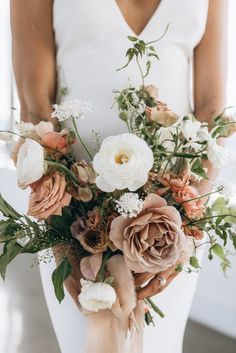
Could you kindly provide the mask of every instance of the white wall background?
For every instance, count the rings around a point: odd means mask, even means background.
[[[206,256],[203,266],[204,269],[201,273],[200,278],[192,308],[191,317],[196,320],[217,329],[230,335],[236,338],[236,256],[231,258],[232,268],[228,272],[228,278],[224,277],[219,270],[219,262],[210,263]],[[229,54],[228,77],[228,106],[232,106],[236,107],[236,25],[235,19],[236,9],[236,0],[230,0],[229,31]],[[220,178],[231,182],[235,190],[234,197],[236,203],[236,163],[229,166],[222,171]],[[236,139],[234,136],[227,144],[226,148],[230,149],[236,156]]]
[[[236,337],[236,256],[232,260],[232,269],[228,271],[228,278],[224,278],[219,269],[219,264],[217,261],[210,263],[206,257],[203,267],[204,269],[201,273],[199,283],[191,311],[192,318],[232,336]],[[0,0],[0,55],[1,59],[0,68],[0,98],[1,102],[0,119],[0,125],[7,125],[11,116],[10,108],[12,100],[10,92],[11,86],[10,53],[10,37],[7,28],[9,27],[8,8],[8,0]],[[229,73],[228,96],[228,105],[236,105],[236,43],[235,39],[236,35],[236,23],[234,18],[236,11],[236,0],[230,0],[229,43]],[[22,210],[26,209],[26,194],[19,190],[16,185],[14,171],[12,170],[4,171],[0,169],[0,183],[2,192],[10,202],[16,202]],[[234,184],[236,189],[236,164],[228,167],[223,172],[221,177],[230,181]],[[0,145],[0,167],[4,168],[9,163],[9,159],[5,157],[5,153],[1,153],[4,149],[3,145]],[[236,138],[230,140],[227,145],[228,149],[236,151]],[[8,49],[8,57],[6,54]]]

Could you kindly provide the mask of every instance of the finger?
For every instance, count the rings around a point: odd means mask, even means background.
[[[168,286],[179,273],[179,272],[176,271],[172,269],[175,267],[173,267],[159,273],[158,276],[153,278],[145,287],[141,288],[137,291],[137,299],[140,300],[146,298],[151,297],[161,292],[166,288],[168,287]],[[161,286],[160,280],[158,277],[162,277],[160,278],[166,279],[167,283],[163,286],[162,284]]]
[[[171,273],[173,274],[169,276],[167,280],[167,282],[165,286],[161,286],[159,289],[158,293],[156,294],[158,294],[168,287],[171,282],[178,276],[179,272],[175,271],[175,273]]]
[[[150,297],[158,293],[160,286],[161,288],[160,281],[160,280],[155,277],[147,284],[147,285],[141,288],[137,291],[137,299],[139,300]]]
[[[143,273],[135,275],[135,284],[136,286],[140,286],[151,279],[152,278],[154,277],[154,274],[150,273]]]

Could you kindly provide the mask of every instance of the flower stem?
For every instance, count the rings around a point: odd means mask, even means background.
[[[79,181],[71,171],[65,166],[64,165],[57,162],[46,160],[46,162],[48,165],[49,166],[54,167],[59,170],[60,170],[67,176],[77,185],[79,185]]]
[[[136,61],[141,75],[142,81],[142,88],[144,89],[145,84],[144,80],[144,76],[142,68],[139,61],[138,56],[136,56]]]
[[[93,159],[93,158],[86,145],[85,144],[78,131],[76,123],[74,118],[72,118],[72,121],[75,132],[78,139],[82,145],[89,156],[92,161]]]
[[[155,312],[162,318],[166,317],[165,316],[165,315],[156,305],[150,298],[147,298],[146,301]]]
[[[216,193],[218,193],[222,191],[223,189],[223,187],[219,188],[218,190],[211,192],[208,193],[195,198],[194,198],[187,200],[183,201],[185,202],[180,203],[180,205],[182,205],[189,202],[197,200],[204,198],[205,198]]]

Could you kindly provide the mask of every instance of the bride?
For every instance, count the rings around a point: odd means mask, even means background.
[[[225,108],[227,0],[53,0],[11,0],[11,17],[13,40],[13,58],[14,68],[21,106],[21,119],[27,121],[50,120],[52,105],[58,98],[62,89],[66,86],[68,93],[66,99],[80,99],[92,102],[93,112],[88,119],[78,122],[80,132],[89,147],[94,149],[96,135],[101,139],[108,135],[116,134],[125,131],[122,123],[117,117],[117,111],[110,109],[113,102],[112,89],[127,87],[127,75],[134,85],[139,85],[137,69],[130,65],[127,71],[115,72],[123,63],[122,58],[129,45],[127,35],[137,35],[145,41],[153,40],[161,36],[169,23],[169,29],[164,37],[157,45],[157,50],[160,60],[153,68],[150,74],[148,83],[159,87],[159,98],[168,104],[172,110],[181,115],[194,111],[195,115],[202,121],[209,121]],[[168,271],[161,275],[170,284],[164,291],[159,280],[145,285],[138,293],[139,299],[156,295],[155,300],[166,314],[166,318],[157,321],[156,327],[146,329],[144,336],[144,353],[181,353],[183,336],[188,315],[197,280],[197,275],[181,274],[173,281],[175,274]],[[62,353],[84,353],[86,322],[69,295],[60,306],[54,297],[50,277],[55,265],[41,265],[42,282],[52,321]],[[79,282],[79,275],[76,264],[73,274],[65,284],[73,300],[78,304]],[[77,156],[83,158],[82,150],[78,147]],[[137,280],[145,283],[145,275]],[[214,173],[212,169],[208,177],[213,178]],[[202,189],[206,189],[210,185],[203,184]]]

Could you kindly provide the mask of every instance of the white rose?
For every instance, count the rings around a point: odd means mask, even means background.
[[[216,139],[213,139],[209,141],[207,149],[207,154],[208,158],[213,165],[218,168],[220,168],[227,163],[228,159],[228,156],[225,150],[222,146],[217,143]]]
[[[82,284],[81,292],[79,296],[79,299],[80,303],[84,309],[93,312],[97,312],[100,310],[111,309],[116,300],[116,293],[113,287],[110,285],[106,283],[102,282],[94,282],[81,279],[81,286]]]
[[[149,172],[153,166],[153,153],[152,151],[144,140],[131,133],[123,134],[109,137],[103,140],[100,150],[94,157],[93,164],[94,169],[98,175],[96,179],[96,184],[99,189],[105,192],[112,192],[115,190],[123,190],[127,188],[131,191],[135,191],[144,185],[147,181]]]
[[[45,167],[46,167],[44,159],[44,150],[42,146],[37,142],[31,139],[26,139],[24,143],[21,146],[18,153],[16,166],[17,170],[17,178],[20,186],[25,187],[37,181],[42,177],[45,172]]]

